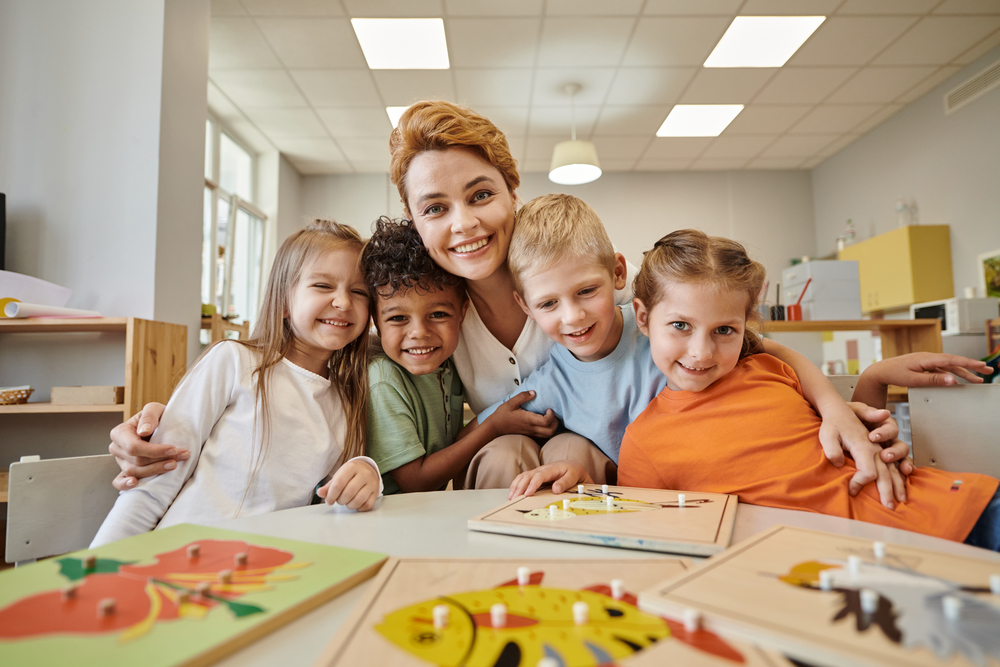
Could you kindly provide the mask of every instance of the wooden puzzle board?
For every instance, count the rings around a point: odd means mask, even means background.
[[[472,559],[391,558],[317,664],[333,666],[391,665],[395,667],[441,665],[476,667],[535,667],[546,651],[568,667],[616,664],[649,667],[673,664],[717,667],[743,665],[789,665],[779,654],[764,652],[745,642],[732,642],[706,632],[688,634],[681,626],[637,611],[633,592],[667,575],[684,573],[693,565],[685,559],[665,558],[618,561],[606,560]],[[573,602],[586,601],[591,611],[587,625],[574,625],[570,611]],[[489,608],[500,601],[507,605],[507,627],[492,628]],[[432,618],[437,605],[448,605],[450,612],[446,628],[436,628]],[[626,594],[616,601],[607,585],[614,578],[623,578]],[[526,586],[517,585],[517,568],[528,567],[532,581]]]
[[[684,573],[640,593],[639,602],[641,609],[679,619],[687,608],[702,611],[707,629],[748,638],[813,665],[1000,665],[1000,595],[991,595],[988,576],[1000,572],[1000,562],[955,556],[917,548],[888,544],[883,559],[875,556],[875,544],[871,540],[780,526],[743,542]],[[957,621],[946,618],[944,597],[958,598],[962,610]],[[867,610],[862,607],[865,594],[870,602]],[[822,590],[821,576],[831,590]]]
[[[468,521],[470,530],[570,542],[662,552],[706,556],[720,552],[728,546],[731,539],[737,504],[737,496],[711,493],[685,492],[685,507],[679,507],[677,491],[610,486],[606,495],[600,485],[587,484],[582,495],[575,490],[561,494],[553,494],[550,489],[540,490],[530,497],[521,496]],[[563,501],[569,499],[569,509],[563,509]],[[609,495],[613,500],[610,506],[606,501]]]
[[[385,561],[384,554],[286,540],[185,524],[136,536],[100,547],[0,572],[0,665],[52,664],[81,665],[133,664],[148,667],[164,665],[207,665],[261,637],[374,575]],[[100,616],[97,610],[102,600],[115,599],[115,611]],[[180,593],[205,583],[210,587],[203,594],[193,593],[185,601]],[[78,586],[69,598],[61,592],[74,582]],[[198,544],[198,556],[190,557],[186,547]],[[220,580],[220,571],[230,571],[228,584]],[[87,555],[96,556],[94,564],[88,566]]]

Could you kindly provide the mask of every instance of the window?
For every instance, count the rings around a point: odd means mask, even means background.
[[[257,312],[261,287],[264,235],[267,218],[254,204],[255,157],[219,127],[218,123],[211,118],[206,121],[205,189],[204,197],[202,302],[213,305],[227,319],[250,322],[252,328]],[[208,343],[209,331],[202,330],[202,344]]]

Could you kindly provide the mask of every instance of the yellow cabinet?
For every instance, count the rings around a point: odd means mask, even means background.
[[[954,297],[949,228],[947,225],[921,226],[902,227],[847,247],[838,253],[838,260],[858,260],[862,308],[864,313],[908,306],[912,304]]]

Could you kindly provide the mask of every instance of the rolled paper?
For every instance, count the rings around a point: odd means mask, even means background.
[[[60,318],[86,318],[101,317],[100,313],[95,311],[31,304],[12,301],[5,304],[3,311],[7,318],[55,317]]]

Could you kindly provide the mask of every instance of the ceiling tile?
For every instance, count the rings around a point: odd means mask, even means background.
[[[883,107],[879,105],[824,105],[814,109],[790,130],[789,134],[821,134],[847,132],[866,119],[872,116]]]
[[[330,134],[337,139],[351,137],[379,137],[387,142],[392,126],[384,108],[320,108],[315,111]]]
[[[648,140],[653,137],[667,116],[668,108],[661,106],[610,106],[606,105],[601,110],[600,116],[594,131],[594,136],[642,136]]]
[[[837,10],[837,15],[849,15],[853,14],[862,15],[897,14],[914,15],[920,15],[928,12],[941,0],[846,0]]]
[[[671,15],[675,16],[692,15],[734,15],[744,0],[647,0],[643,13],[647,15]]]
[[[344,161],[345,157],[332,139],[328,137],[311,139],[297,138],[285,138],[274,142],[282,153],[296,159],[323,161]]]
[[[476,107],[476,111],[491,121],[505,134],[519,136],[524,135],[527,131],[530,109],[526,106],[484,106]]]
[[[505,134],[505,138],[507,139],[509,149],[515,160],[520,161],[524,159],[525,155],[526,141],[526,137],[518,135],[513,135]]]
[[[570,107],[566,105],[561,107],[544,107],[536,106],[532,107],[530,112],[529,135],[562,137],[565,141],[570,139],[573,114]],[[589,139],[595,125],[600,107],[596,106],[583,106],[577,105],[575,109],[576,131],[579,139]]]
[[[439,0],[343,0],[348,12],[351,17],[366,18],[411,18],[442,17],[444,10],[443,3]]]
[[[652,104],[671,105],[676,103],[687,84],[699,69],[692,67],[667,68],[658,67],[656,68],[620,68],[614,78],[605,103],[616,105],[641,105]]]
[[[875,114],[866,119],[850,131],[854,134],[863,134],[873,129],[877,126],[902,109],[903,105],[892,104],[884,107]]]
[[[917,21],[917,17],[892,16],[888,17],[840,17],[834,16],[827,19],[793,56],[787,63],[792,66],[801,66],[862,65],[867,63],[907,29]]]
[[[388,136],[380,138],[344,138],[337,141],[344,155],[352,162],[356,160],[374,162],[384,162],[387,169],[389,160]]]
[[[496,0],[445,0],[445,7],[448,16],[541,16],[543,5],[543,0],[504,0],[504,2],[496,2]]]
[[[812,158],[810,158],[800,164],[798,168],[806,170],[811,170],[823,163],[827,158],[819,156]]]
[[[903,93],[930,76],[937,70],[932,67],[869,67],[863,69],[827,98],[826,102],[837,104],[869,104],[890,102]]]
[[[719,136],[702,154],[701,159],[710,158],[724,158],[728,159],[739,158],[750,158],[755,156],[776,139],[777,135],[770,136]]]
[[[905,104],[914,101],[935,88],[942,83],[946,81],[962,69],[960,66],[948,66],[942,68],[926,79],[922,81],[902,94],[893,101]]]
[[[355,173],[388,173],[389,169],[389,163],[387,158],[385,161],[364,161],[358,160],[351,163],[353,165]]]
[[[593,16],[597,15],[632,16],[637,15],[642,7],[643,0],[615,0],[611,2],[604,0],[548,0],[545,13],[549,16]]]
[[[775,74],[779,70],[772,68],[701,68],[695,76],[681,98],[681,104],[747,104]]]
[[[211,17],[222,16],[246,16],[247,14],[239,0],[211,0]]]
[[[445,21],[450,63],[453,68],[482,67],[532,67],[535,63],[541,20],[536,18],[450,18]]]
[[[692,159],[665,159],[645,158],[637,162],[634,171],[679,171],[687,169],[692,162]]]
[[[750,160],[747,158],[706,158],[702,157],[695,161],[688,169],[698,171],[718,171],[737,170],[742,168]]]
[[[543,24],[539,46],[537,64],[541,67],[586,67],[617,66],[624,52],[636,19],[603,17],[601,18],[548,18]]]
[[[454,76],[456,84],[456,100],[474,108],[491,105],[528,105],[531,100],[532,69],[527,68],[517,69],[454,69]]]
[[[530,135],[527,139],[524,153],[526,162],[539,161],[550,161],[554,147],[562,141],[569,139],[569,137],[550,137],[534,135]]]
[[[831,14],[843,0],[749,0],[740,8],[739,15],[775,16],[782,15],[805,16],[825,16]]]
[[[234,118],[243,118],[243,114],[235,104],[210,80],[207,87],[207,101],[209,110],[217,117],[224,120],[228,120]]]
[[[845,135],[823,148],[823,149],[817,156],[825,159],[830,157],[839,152],[858,139],[862,134],[851,133]]]
[[[780,137],[762,153],[761,157],[794,157],[807,158],[816,154],[840,136],[835,134],[825,134],[821,135],[786,135]]]
[[[668,159],[693,158],[698,157],[712,142],[715,138],[693,137],[671,137],[665,138],[655,137],[647,149],[644,158],[661,159]]]
[[[646,67],[651,66],[679,66],[688,65],[701,66],[731,23],[729,18],[682,17],[678,18],[645,17],[639,20],[622,64],[626,66]]]
[[[211,73],[209,78],[238,106],[244,109],[251,107],[306,107],[307,103],[285,70],[219,70]]]
[[[329,68],[366,67],[367,65],[353,29],[348,19],[266,18],[257,20],[258,25],[284,65],[289,68]]]
[[[311,104],[316,107],[364,107],[377,106],[384,107],[369,70],[366,68],[349,70],[292,70],[291,75]]]
[[[312,17],[335,16],[343,16],[342,6],[338,0],[242,0],[243,4],[251,15],[258,16],[308,16]]]
[[[943,3],[934,9],[933,14],[1000,14],[1000,0],[946,0]]]
[[[803,163],[803,158],[799,157],[770,158],[762,157],[753,160],[746,165],[746,169],[757,170],[786,170],[799,168]]]
[[[1000,26],[1000,17],[969,17],[936,17],[924,18],[874,60],[873,65],[944,65],[972,47]]]
[[[241,143],[247,148],[258,154],[269,151],[277,150],[274,143],[267,137],[251,122],[241,116],[234,118],[229,118],[225,120],[226,131],[231,134]]]
[[[311,109],[273,109],[249,108],[244,110],[252,122],[270,138],[276,142],[282,139],[287,138],[329,137],[326,129]]]
[[[549,173],[550,160],[543,160],[539,159],[537,160],[526,160],[518,165],[520,173]]]
[[[218,69],[280,68],[281,64],[274,54],[251,18],[212,18],[210,24],[209,69]]]
[[[593,142],[597,150],[600,161],[603,169],[606,160],[629,160],[634,161],[642,155],[653,136],[645,137],[594,137]]]
[[[971,64],[976,59],[990,51],[1000,43],[1000,31],[997,31],[967,51],[956,57],[953,62],[958,65],[966,65]]]
[[[419,100],[455,100],[455,93],[450,70],[373,70],[372,74],[382,99],[387,106],[407,106]]]
[[[745,107],[741,113],[736,117],[724,131],[724,136],[739,135],[768,134],[777,134],[785,132],[789,127],[807,113],[813,107],[809,105],[772,105],[752,104]]]
[[[814,104],[819,102],[858,70],[854,68],[831,67],[827,68],[801,68],[785,67],[771,80],[754,100],[754,103],[775,104]]]
[[[536,69],[532,99],[533,105],[550,106],[569,106],[571,97],[563,90],[567,83],[573,82],[581,84],[581,89],[574,97],[576,106],[587,105],[600,105],[605,100],[614,75],[614,68],[581,68]]]
[[[614,159],[606,160],[602,157],[599,158],[601,168],[603,173],[618,172],[627,172],[632,170],[636,162],[634,159]]]

